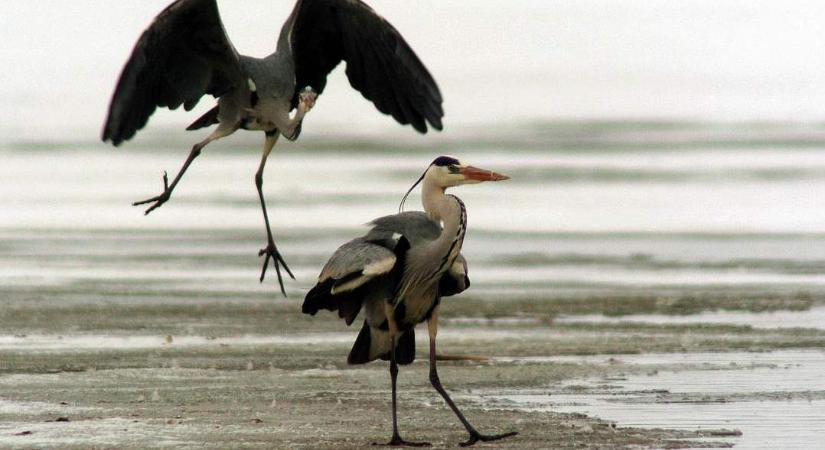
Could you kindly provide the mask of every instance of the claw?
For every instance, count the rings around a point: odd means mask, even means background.
[[[159,195],[142,201],[135,202],[131,205],[137,206],[154,202],[154,204],[147,209],[143,214],[147,215],[154,210],[162,205],[169,200],[171,193],[168,180],[168,175],[166,171],[164,171],[163,178],[164,189],[163,193]]]
[[[509,432],[505,433],[496,435],[486,435],[478,433],[471,434],[468,440],[460,444],[460,446],[465,447],[471,446],[480,440],[480,441],[485,442],[495,441],[498,440],[517,435],[519,432]]]
[[[306,86],[299,94],[299,100],[306,112],[307,112],[313,108],[317,98],[317,93],[310,86]]]
[[[263,282],[271,257],[278,278],[278,282],[282,293],[285,297],[287,296],[284,285],[283,278],[281,271],[281,265],[289,276],[294,280],[295,278],[293,274],[275,246],[274,242],[270,241],[270,243],[264,248],[259,251],[259,257],[264,256],[264,262],[260,278],[260,282]]]
[[[394,436],[390,442],[386,443],[372,443],[373,446],[399,447],[430,447],[432,444],[428,442],[416,442],[406,441],[402,439],[398,436]]]

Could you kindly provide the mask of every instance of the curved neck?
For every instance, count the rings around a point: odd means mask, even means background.
[[[438,223],[442,223],[442,230],[438,239],[433,241],[431,250],[439,256],[451,254],[457,254],[461,247],[466,229],[466,212],[462,201],[454,196],[445,194],[445,189],[432,180],[425,179],[422,189],[422,203],[425,211],[429,218]]]
[[[412,247],[407,254],[402,288],[397,297],[402,299],[412,290],[429,296],[434,293],[437,295],[440,278],[453,264],[461,249],[466,228],[466,214],[463,204],[456,196],[446,195],[443,188],[432,180],[425,178],[422,187],[422,203],[428,217],[437,223],[443,223],[441,232],[437,239]]]
[[[432,180],[425,178],[422,188],[422,205],[429,218],[437,222],[441,222],[445,217],[449,215],[449,206],[447,197],[445,194],[445,189]]]

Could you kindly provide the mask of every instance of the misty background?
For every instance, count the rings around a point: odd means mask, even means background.
[[[641,119],[739,122],[744,121],[816,122],[825,119],[825,8],[820,1],[702,1],[633,0],[619,1],[487,0],[467,1],[423,0],[412,2],[374,0],[369,3],[397,27],[433,73],[445,96],[445,136],[468,125],[481,125],[487,129],[548,120]],[[71,138],[92,141],[98,136],[117,77],[139,35],[168,1],[43,0],[36,2],[8,1],[0,3],[0,139],[7,141]],[[379,114],[348,85],[340,66],[307,123],[308,137],[338,130],[369,135],[385,134],[415,136]],[[241,53],[260,57],[273,51],[280,27],[295,2],[288,0],[225,0],[218,3],[229,36]],[[149,133],[168,126],[181,129],[213,104],[205,97],[194,113],[159,111],[148,124]]]

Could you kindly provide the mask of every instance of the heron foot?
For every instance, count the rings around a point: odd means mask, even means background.
[[[468,440],[460,444],[463,447],[471,446],[479,441],[486,442],[495,441],[509,437],[514,436],[518,434],[518,432],[509,432],[501,434],[493,435],[486,435],[479,433],[471,433]]]
[[[317,97],[317,93],[310,86],[306,86],[299,94],[299,101],[300,105],[305,113],[310,111],[314,107]]]
[[[155,203],[147,209],[143,214],[147,215],[157,208],[164,204],[170,198],[172,191],[169,186],[168,180],[168,176],[166,172],[164,172],[163,177],[164,189],[163,193],[159,195],[142,201],[135,202],[131,205],[136,206],[147,204],[150,203]]]
[[[419,442],[407,441],[401,438],[399,434],[394,434],[390,441],[387,443],[372,443],[373,446],[399,447],[428,447],[432,444],[428,442]]]
[[[278,282],[282,293],[285,297],[287,296],[284,285],[281,270],[281,266],[293,280],[296,279],[281,255],[272,239],[270,239],[267,246],[259,251],[259,257],[264,256],[264,262],[260,278],[260,282],[263,282],[271,258],[278,278]]]

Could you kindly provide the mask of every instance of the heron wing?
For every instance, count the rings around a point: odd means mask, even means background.
[[[368,224],[373,226],[367,237],[383,237],[395,233],[405,236],[413,247],[425,242],[437,239],[441,232],[441,226],[436,222],[429,218],[424,212],[418,211],[409,211],[377,218]]]
[[[319,283],[331,279],[336,281],[333,289],[333,293],[356,289],[374,277],[390,273],[396,262],[396,257],[392,250],[377,244],[361,239],[356,239],[341,246],[333,255],[324,267],[319,277]]]
[[[346,73],[352,87],[359,91],[367,99],[373,102],[378,110],[393,117],[398,122],[405,125],[410,124],[421,133],[427,133],[427,122],[435,129],[441,130],[443,113],[441,93],[434,79],[398,31],[387,21],[360,0],[299,0],[289,37],[296,70],[296,90],[292,105],[297,105],[297,95],[301,89],[310,86],[319,94],[324,90],[328,75],[342,60],[346,62]]]
[[[410,211],[378,218],[371,222],[373,228],[366,237],[373,238],[386,238],[395,233],[405,236],[413,247],[437,239],[441,232],[441,226],[421,211]],[[441,296],[451,296],[462,292],[470,286],[466,259],[459,253],[452,265],[442,277],[439,283],[439,292]]]
[[[187,111],[192,109],[203,95],[208,94],[219,97],[244,80],[238,54],[226,35],[215,0],[177,0],[160,13],[143,33],[137,42],[123,70],[112,98],[102,136],[103,141],[109,140],[116,146],[134,136],[139,129],[143,128],[157,107],[177,108],[182,104]]]
[[[314,315],[319,309],[338,310],[339,316],[345,319],[348,325],[356,318],[366,297],[372,295],[391,294],[400,269],[398,253],[406,251],[408,245],[404,239],[373,239],[357,238],[339,247],[323,268],[316,284],[306,295],[302,310],[305,313]]]
[[[451,266],[443,276],[439,282],[439,294],[443,297],[456,295],[469,288],[470,284],[466,260],[460,252]]]

